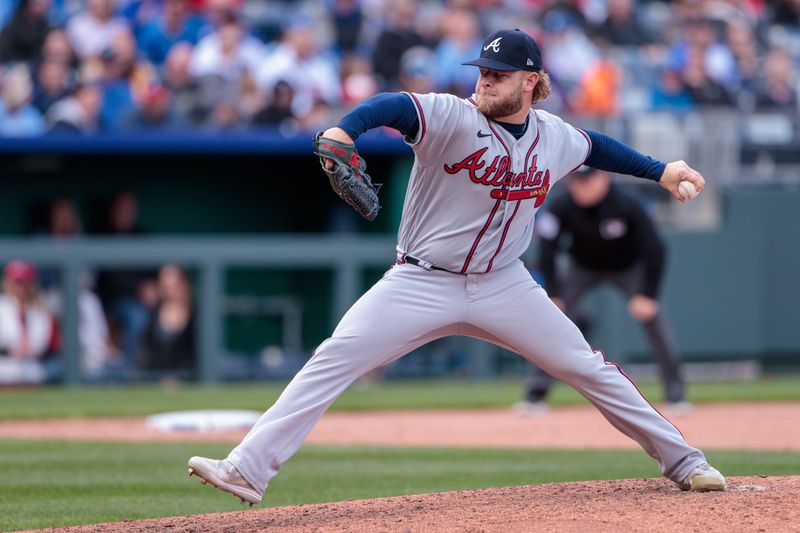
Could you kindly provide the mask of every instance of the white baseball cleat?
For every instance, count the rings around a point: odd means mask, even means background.
[[[719,471],[707,464],[703,463],[692,470],[682,483],[677,483],[682,490],[699,492],[710,491],[725,491],[727,484],[725,478]]]
[[[522,400],[512,404],[512,411],[518,414],[526,416],[538,416],[547,412],[549,408],[547,403],[544,401],[534,401]]]
[[[262,497],[241,475],[231,462],[224,460],[217,460],[194,456],[188,460],[188,476],[197,475],[202,485],[208,483],[221,490],[230,493],[240,498],[243,504],[255,505],[261,502]]]
[[[668,402],[665,406],[665,410],[668,414],[677,416],[691,413],[694,409],[694,405],[687,401],[679,401],[675,402]]]

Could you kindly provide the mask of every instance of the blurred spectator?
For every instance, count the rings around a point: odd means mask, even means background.
[[[340,51],[345,53],[354,51],[358,45],[363,19],[363,15],[359,0],[332,0],[331,16],[335,30],[335,36],[336,44]]]
[[[705,76],[718,83],[730,86],[736,83],[736,65],[733,55],[726,45],[719,42],[717,32],[713,20],[706,18],[692,18],[685,21],[683,29],[683,37],[674,44],[669,52],[668,62],[671,67],[686,68],[689,62],[694,62],[693,68],[697,68],[697,63],[704,70]]]
[[[81,232],[81,222],[74,202],[71,198],[64,196],[59,196],[43,204],[37,203],[31,206],[30,226],[32,235],[37,238],[46,238],[61,242],[74,238]],[[39,280],[41,288],[45,291],[58,286],[61,275],[61,268],[49,265],[38,269]]]
[[[141,367],[146,371],[162,373],[162,379],[171,379],[183,375],[194,375],[196,358],[194,316],[191,285],[186,273],[179,267],[174,265],[165,265],[158,272],[158,301],[149,319],[142,341],[142,352]],[[175,375],[170,372],[180,371]]]
[[[280,79],[288,82],[294,89],[293,114],[301,120],[312,112],[316,113],[325,106],[329,107],[338,104],[340,99],[340,82],[334,62],[328,57],[323,56],[318,50],[317,33],[310,20],[298,19],[291,22],[283,35],[281,42],[272,53],[263,60],[255,79],[262,91],[269,92]]]
[[[139,224],[138,217],[138,201],[135,195],[131,192],[122,190],[114,194],[109,203],[105,212],[105,217],[96,229],[99,234],[123,237],[127,236],[144,234],[145,232]]]
[[[318,131],[319,129],[324,128],[325,124],[330,123],[334,120],[334,115],[333,108],[323,99],[317,97],[314,101],[309,111],[303,115],[298,117],[298,123],[300,130],[308,132]]]
[[[207,124],[209,128],[216,131],[229,131],[238,129],[243,126],[240,121],[241,115],[236,101],[232,98],[225,98],[218,102],[212,113],[211,121]]]
[[[103,99],[100,112],[100,119],[103,129],[111,130],[120,128],[127,117],[134,113],[137,105],[142,99],[155,79],[156,73],[151,64],[145,60],[137,61],[137,54],[136,43],[133,34],[130,30],[126,29],[117,33],[112,40],[108,48],[101,54],[102,72],[99,82],[103,88]]]
[[[650,39],[643,28],[641,21],[637,20],[636,13],[637,3],[632,0],[608,0],[608,11],[607,18],[596,29],[597,36],[612,45],[621,46],[639,46],[648,43]]]
[[[477,74],[475,69],[464,68],[462,63],[480,55],[483,40],[477,16],[474,12],[464,9],[446,11],[441,20],[443,36],[435,50],[434,60],[435,64],[435,84],[438,90],[462,96],[467,96],[474,93]]]
[[[140,107],[132,112],[124,121],[123,125],[125,129],[134,130],[148,130],[155,129],[168,130],[181,127],[183,124],[176,114],[170,106],[171,100],[170,94],[167,88],[162,85],[153,84],[142,97]]]
[[[0,62],[32,61],[38,57],[41,51],[48,29],[47,13],[50,6],[50,0],[23,0],[18,6],[16,13],[11,21],[0,31]]]
[[[83,133],[92,133],[97,130],[99,119],[99,113],[102,95],[100,89],[95,85],[77,85],[71,95],[57,102],[51,106],[46,115],[47,122],[51,131],[58,132]]]
[[[86,0],[87,10],[80,12],[71,19],[67,26],[67,34],[74,50],[81,59],[89,59],[97,57],[110,47],[115,37],[121,32],[126,31],[128,27],[124,19],[115,16],[114,0]]]
[[[135,368],[138,357],[138,350],[141,337],[147,324],[149,313],[156,302],[154,271],[145,269],[100,270],[97,281],[97,290],[109,320],[113,338],[117,341],[124,355],[127,368]],[[108,208],[106,225],[99,233],[120,238],[143,233],[138,224],[138,203],[136,198],[131,192],[121,191],[114,196]]]
[[[195,48],[189,68],[192,75],[196,77],[212,75],[218,76],[235,85],[244,71],[254,72],[263,61],[265,53],[263,43],[248,34],[237,16],[229,12],[222,21],[220,26],[212,33],[202,38]]]
[[[732,106],[734,103],[733,97],[726,87],[709,77],[705,68],[702,50],[698,50],[697,53],[689,54],[688,60],[683,71],[683,78],[684,84],[694,103],[699,106]]]
[[[563,11],[551,11],[544,16],[542,23],[545,30],[548,34],[543,45],[543,53],[545,68],[549,73],[554,84],[559,85],[569,95],[580,82],[585,74],[599,59],[599,54],[597,48],[580,29],[579,21]]]
[[[589,68],[581,80],[573,96],[571,104],[573,110],[577,113],[599,117],[608,117],[616,115],[619,110],[619,90],[621,82],[621,74],[620,69],[614,62],[607,59],[602,59]]]
[[[544,25],[544,19],[553,20],[565,20],[569,21],[570,26],[574,26],[580,31],[585,31],[588,24],[587,18],[583,11],[592,12],[592,19],[595,23],[599,23],[609,13],[600,6],[595,6],[600,9],[591,10],[591,3],[580,2],[573,0],[532,0],[536,3],[539,3],[540,17]],[[603,0],[604,4],[608,0]]]
[[[795,111],[798,105],[797,88],[798,79],[797,71],[791,57],[783,50],[775,48],[769,51],[763,65],[763,73],[761,77],[761,82],[756,91],[756,108],[760,110],[778,110]]]
[[[88,271],[80,274],[78,302],[78,337],[81,349],[83,369],[87,377],[93,380],[100,380],[112,377],[116,374],[121,362],[121,356],[111,345],[108,325],[99,298],[93,291],[93,278]],[[54,240],[61,241],[78,237],[82,230],[79,216],[74,202],[68,197],[58,197],[50,202],[47,219],[47,235]],[[56,269],[43,269],[41,273],[43,298],[51,312],[56,316],[63,316],[64,305],[60,274]]]
[[[202,12],[207,23],[201,34],[201,38],[208,34],[217,30],[232,16],[240,17],[242,9],[245,0],[191,0],[193,9],[198,12]]]
[[[189,68],[193,47],[187,43],[179,43],[172,47],[162,67],[162,77],[165,87],[169,90],[171,97],[171,108],[179,120],[192,124],[198,124],[205,120],[208,112],[201,107],[199,97],[199,83],[190,75]]]
[[[274,86],[267,105],[254,116],[253,121],[254,125],[285,125],[294,120],[294,116],[292,112],[292,103],[294,96],[294,92],[291,86],[285,80],[279,80]]]
[[[47,220],[49,236],[56,240],[60,240],[72,238],[80,234],[82,232],[80,219],[73,201],[66,197],[58,197],[51,202],[49,207]]]
[[[651,105],[653,109],[659,111],[663,110],[686,111],[694,107],[694,100],[684,84],[681,72],[677,70],[667,68],[662,71],[657,85],[653,90],[651,96]]]
[[[54,357],[60,346],[60,335],[58,323],[39,296],[38,275],[36,267],[32,264],[20,261],[11,261],[5,267],[3,273],[3,293],[0,297],[0,364],[0,380],[7,382],[12,381],[41,382],[57,378],[60,372],[58,359]]]
[[[380,34],[374,48],[373,59],[374,69],[379,78],[379,83],[381,90],[395,90],[397,85],[401,57],[410,48],[424,44],[422,36],[416,31],[415,24],[417,5],[416,0],[388,0],[386,4],[386,19],[387,27]]]
[[[68,95],[73,82],[68,65],[61,61],[53,60],[48,60],[41,61],[37,67],[36,74],[35,87],[33,99],[33,104],[43,115],[54,104]]]
[[[164,0],[163,7],[163,12],[141,30],[138,39],[143,54],[155,65],[162,65],[170,50],[175,44],[183,42],[195,45],[198,41],[200,32],[205,23],[202,18],[191,13],[189,9],[188,0]]]
[[[800,0],[774,0],[771,2],[772,6],[772,14],[771,18],[773,23],[780,25],[789,26],[797,28],[800,28]]]
[[[195,124],[204,127],[214,124],[214,114],[216,109],[223,101],[235,99],[236,89],[236,84],[229,82],[217,75],[209,75],[196,78],[193,78],[196,85],[196,89],[193,94],[193,102],[192,119]]]
[[[727,44],[734,58],[737,72],[737,85],[739,90],[749,93],[753,90],[758,82],[759,72],[758,43],[752,26],[742,19],[734,19],[728,23],[726,28]]]
[[[263,61],[266,52],[263,43],[247,33],[237,15],[229,11],[222,16],[219,27],[212,33],[203,38],[194,50],[189,66],[190,73],[197,79],[200,86],[196,102],[199,108],[206,110],[207,119],[203,125],[214,130],[229,130],[243,127],[245,120],[250,118],[262,105],[261,94],[254,81],[257,69]]]
[[[126,366],[121,352],[113,346],[109,328],[101,301],[93,290],[93,279],[88,273],[83,273],[80,283],[78,307],[79,314],[78,321],[78,337],[81,349],[83,369],[85,376],[93,381],[103,381],[129,378],[130,370]],[[51,310],[60,315],[63,309],[63,303],[58,298],[50,300]],[[55,293],[53,297],[60,297],[60,293]]]
[[[402,56],[400,61],[399,82],[399,89],[405,91],[421,94],[425,94],[434,90],[434,80],[435,66],[433,58],[433,52],[426,47],[421,46],[417,46],[407,50]]]
[[[39,111],[31,103],[33,89],[28,67],[23,64],[17,64],[8,70],[3,77],[2,94],[2,100],[0,100],[0,134],[11,137],[25,137],[38,135],[44,132],[46,128],[44,119]]]
[[[164,4],[164,0],[115,0],[115,4],[118,13],[135,32],[138,38],[141,31],[157,18],[163,12]]]
[[[48,15],[49,20],[51,27],[65,27],[69,19],[79,10],[85,8],[85,4],[83,1],[77,2],[74,0],[52,0]]]
[[[264,107],[265,98],[264,93],[259,89],[254,77],[254,73],[250,71],[244,71],[236,88],[235,101],[242,122],[250,122],[255,114]]]
[[[66,32],[62,29],[53,29],[46,34],[42,49],[42,62],[49,61],[55,61],[60,62],[70,68],[74,67],[76,62],[76,57],[73,49]]]
[[[377,83],[373,74],[371,61],[359,55],[353,54],[347,54],[342,59],[341,75],[342,81],[342,104],[351,106],[361,102],[377,93],[378,88]]]

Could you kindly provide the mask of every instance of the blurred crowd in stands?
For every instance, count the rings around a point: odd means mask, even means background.
[[[555,88],[543,107],[555,111],[598,118],[649,110],[687,111],[700,106],[718,106],[743,110],[797,111],[798,63],[800,56],[800,0],[792,0],[290,0],[2,0],[0,6],[0,136],[32,136],[61,131],[77,132],[163,130],[227,131],[271,125],[286,134],[325,127],[354,104],[382,90],[439,91],[470,95],[477,72],[460,63],[479,54],[483,36],[500,27],[516,27],[531,33],[542,46],[545,65]]]
[[[189,274],[180,266],[168,264],[154,269],[101,269],[81,273],[78,301],[78,334],[81,353],[81,372],[84,379],[99,382],[112,382],[154,378],[168,382],[195,377],[195,336],[192,285]],[[62,272],[57,269],[40,267],[24,261],[11,261],[4,266],[2,273],[2,293],[0,297],[0,384],[56,382],[64,377],[64,369],[60,351],[63,345],[60,322],[64,312]],[[52,200],[44,211],[34,238],[60,242],[81,238],[83,227],[76,206],[68,197],[59,197]],[[90,231],[98,236],[122,238],[144,232],[137,222],[138,210],[136,197],[128,191],[120,191],[110,199],[102,221]]]
[[[800,0],[57,0],[0,0],[0,136],[10,137],[115,132],[229,132],[271,126],[286,135],[327,127],[360,101],[381,91],[448,92],[464,96],[472,94],[477,70],[460,64],[479,55],[484,36],[499,28],[521,28],[540,42],[553,90],[541,107],[573,116],[602,118],[651,111],[685,112],[702,107],[717,107],[740,112],[764,111],[792,115],[798,111],[800,52]],[[191,273],[174,264],[148,269],[97,270],[81,274],[78,323],[83,377],[99,381],[130,380],[151,374],[167,380],[193,377],[196,370],[195,325]],[[0,300],[0,382],[49,382],[62,378],[63,272],[46,266],[12,260],[3,267]],[[38,238],[62,241],[88,234],[122,237],[145,232],[137,223],[137,198],[124,190],[108,200],[100,220],[85,224],[71,198],[54,198],[43,210],[34,231]]]

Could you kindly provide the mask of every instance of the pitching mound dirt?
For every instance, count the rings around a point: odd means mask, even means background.
[[[663,479],[643,479],[549,484],[375,499],[325,504],[270,508],[238,512],[86,526],[59,530],[74,532],[120,531],[153,533],[166,531],[223,532],[260,531],[279,532],[476,532],[588,532],[597,533],[627,531],[646,532],[796,532],[800,531],[800,477],[742,477],[729,479],[729,491],[721,493],[682,493],[670,482]]]

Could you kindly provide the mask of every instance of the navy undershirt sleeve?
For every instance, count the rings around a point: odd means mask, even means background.
[[[586,166],[621,174],[625,174],[648,179],[658,182],[664,171],[666,165],[662,162],[644,155],[616,140],[603,134],[589,130],[584,130],[591,141],[590,153],[585,161]]]
[[[410,97],[403,93],[380,93],[369,98],[357,106],[348,114],[341,119],[337,125],[347,133],[354,141],[362,134],[371,129],[382,126],[387,126],[395,129],[409,139],[415,138],[419,127],[419,121],[415,107]]]

